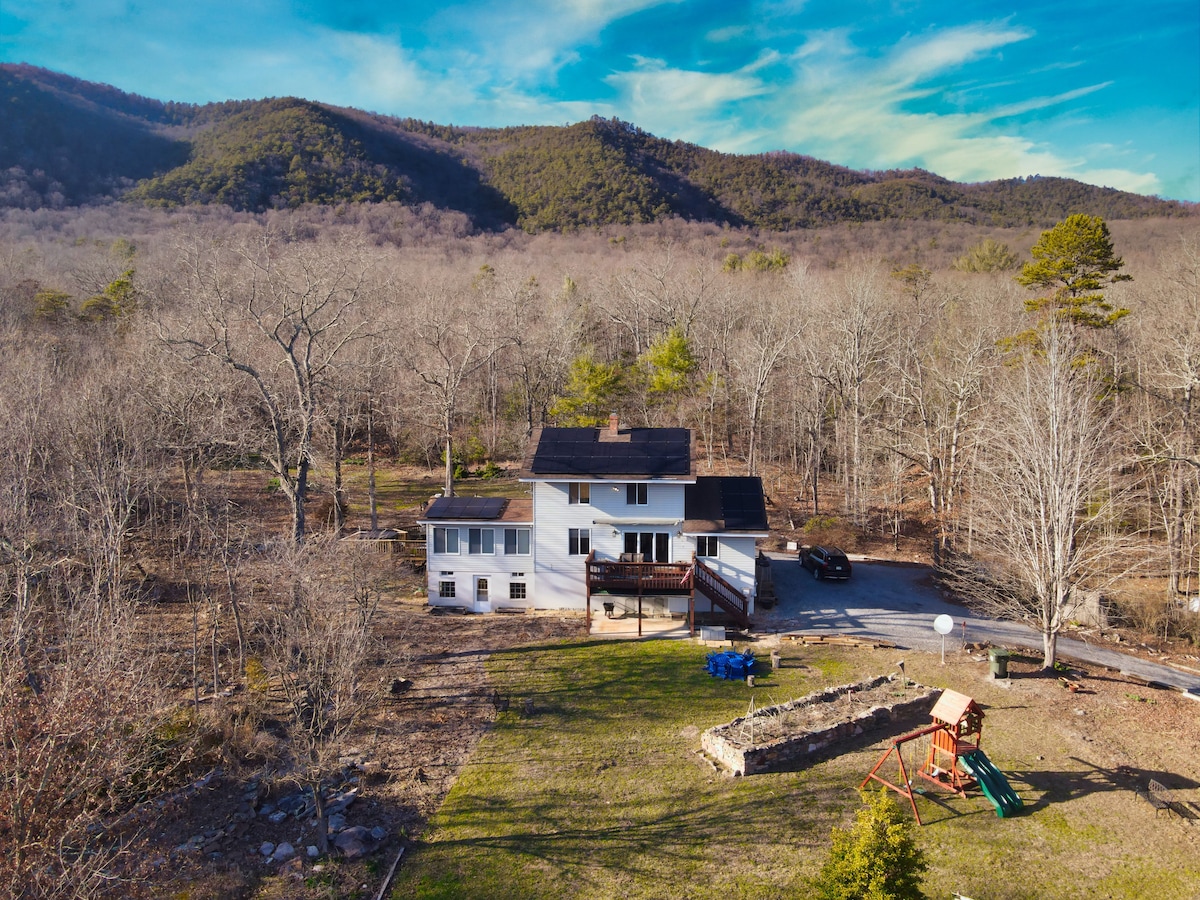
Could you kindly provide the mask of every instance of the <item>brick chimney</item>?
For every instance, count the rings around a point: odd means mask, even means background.
[[[619,416],[615,413],[611,413],[609,419],[607,428],[600,428],[597,436],[599,441],[604,443],[619,442],[628,442],[632,439],[630,433],[621,434],[619,426]]]

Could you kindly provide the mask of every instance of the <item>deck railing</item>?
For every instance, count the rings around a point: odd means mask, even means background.
[[[644,596],[692,594],[693,589],[714,603],[744,627],[749,625],[748,600],[742,592],[716,572],[697,560],[690,563],[670,563],[598,560],[594,551],[586,559],[587,586],[589,597],[594,593],[607,592],[612,594]]]
[[[603,591],[645,595],[686,594],[691,592],[691,565],[684,563],[633,562],[623,561],[600,561],[589,555],[587,563],[587,575],[589,590],[593,592]]]

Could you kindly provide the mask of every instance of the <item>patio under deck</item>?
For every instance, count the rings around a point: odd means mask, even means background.
[[[666,616],[643,616],[640,620],[635,614],[623,615],[615,615],[611,618],[601,614],[593,614],[591,621],[589,633],[593,638],[626,639],[642,637],[655,638],[690,638],[692,634],[686,619]]]

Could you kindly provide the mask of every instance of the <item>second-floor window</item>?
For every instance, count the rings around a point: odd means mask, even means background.
[[[627,505],[648,505],[648,485],[644,483],[640,483],[634,484],[632,483],[627,485]]]
[[[715,536],[701,536],[697,538],[697,548],[696,555],[699,557],[718,557],[718,538]]]
[[[569,528],[569,549],[568,551],[570,555],[586,555],[590,553],[590,528]]]
[[[434,553],[459,554],[459,530],[456,528],[440,527],[434,527]]]
[[[572,482],[568,486],[569,504],[590,504],[590,483]]]

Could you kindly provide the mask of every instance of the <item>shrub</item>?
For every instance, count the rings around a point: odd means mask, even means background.
[[[911,822],[883,787],[877,792],[863,792],[864,807],[860,809],[852,827],[833,829],[831,854],[813,885],[816,897],[822,900],[919,900],[925,896],[920,887],[921,874],[928,868],[923,852],[914,844]]]

